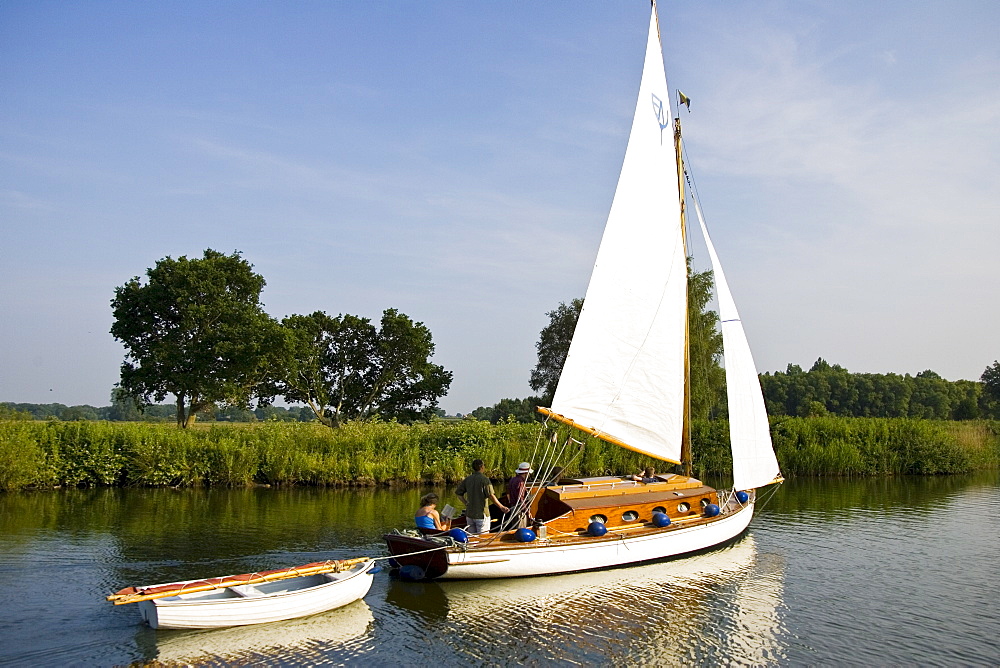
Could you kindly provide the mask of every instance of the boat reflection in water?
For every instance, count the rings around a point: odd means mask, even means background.
[[[332,611],[300,619],[256,625],[194,631],[153,631],[147,628],[141,633],[147,640],[139,644],[155,643],[155,659],[163,663],[214,663],[251,665],[270,662],[279,657],[283,661],[306,664],[321,660],[333,647],[343,654],[345,645],[362,644],[373,628],[374,617],[371,608],[361,600]]]
[[[530,657],[532,661],[623,663],[681,663],[693,661],[762,665],[781,660],[780,632],[783,567],[780,560],[757,552],[752,536],[747,535],[727,547],[687,558],[618,569],[554,576],[488,581],[454,581],[430,583],[394,582],[389,594],[397,608],[407,607],[425,622],[437,616],[457,637],[450,642],[471,660],[502,663]],[[417,587],[425,590],[422,597],[409,590]]]

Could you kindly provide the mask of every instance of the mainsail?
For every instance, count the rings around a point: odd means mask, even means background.
[[[552,404],[553,412],[658,459],[677,462],[680,458],[684,397],[685,322],[687,303],[686,251],[682,234],[677,168],[667,86],[654,6],[651,11],[644,67],[628,144],[615,194],[585,300]]]
[[[779,476],[779,468],[773,449],[762,391],[752,354],[734,301],[715,249],[710,237],[699,202],[694,198],[694,205],[711,261],[715,280],[723,340],[733,464],[734,489],[741,490],[755,489],[774,482]]]

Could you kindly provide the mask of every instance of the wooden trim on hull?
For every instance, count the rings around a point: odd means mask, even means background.
[[[505,563],[510,561],[510,559],[503,558],[505,559],[491,559],[477,560],[473,562],[449,561],[449,568],[463,566],[473,566],[485,564]]]
[[[128,587],[105,598],[117,605],[220,589],[275,581],[325,573],[338,573],[354,569],[360,564],[371,561],[366,557],[352,559],[311,563],[302,566],[244,574],[142,587]]]

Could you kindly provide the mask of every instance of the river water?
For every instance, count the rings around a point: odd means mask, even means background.
[[[408,525],[423,489],[72,490],[0,495],[0,665],[117,665],[152,662],[204,665],[427,665],[595,664],[600,665],[1000,665],[1000,473],[965,477],[787,481],[766,504],[743,537],[722,549],[692,557],[609,571],[504,581],[407,583],[380,572],[364,601],[311,618],[258,626],[204,631],[155,631],[141,624],[136,606],[112,606],[103,596],[122,587],[263,570],[330,558],[385,555],[381,533]],[[445,501],[455,504],[452,489],[439,489]]]

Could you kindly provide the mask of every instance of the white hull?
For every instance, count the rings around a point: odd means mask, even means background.
[[[714,521],[683,528],[674,528],[655,533],[625,538],[547,546],[513,547],[502,550],[475,550],[448,552],[449,569],[439,579],[465,579],[510,578],[556,574],[613,567],[687,554],[719,545],[739,535],[749,526],[755,506],[751,503]]]
[[[191,629],[212,628],[256,624],[292,619],[331,610],[363,598],[368,592],[372,584],[374,573],[371,562],[365,562],[346,572],[303,576],[247,586],[231,587],[138,602],[143,619],[153,628]]]
[[[753,535],[749,534],[727,546],[688,558],[637,565],[610,570],[591,571],[546,577],[493,581],[474,580],[449,582],[441,587],[448,600],[449,617],[457,619],[473,616],[488,616],[511,606],[520,612],[534,608],[540,613],[561,605],[576,611],[566,610],[567,614],[590,615],[591,610],[609,606],[620,609],[633,603],[638,611],[648,604],[643,597],[616,597],[614,592],[654,590],[664,584],[701,589],[709,582],[732,581],[750,577],[757,558],[757,549]]]

